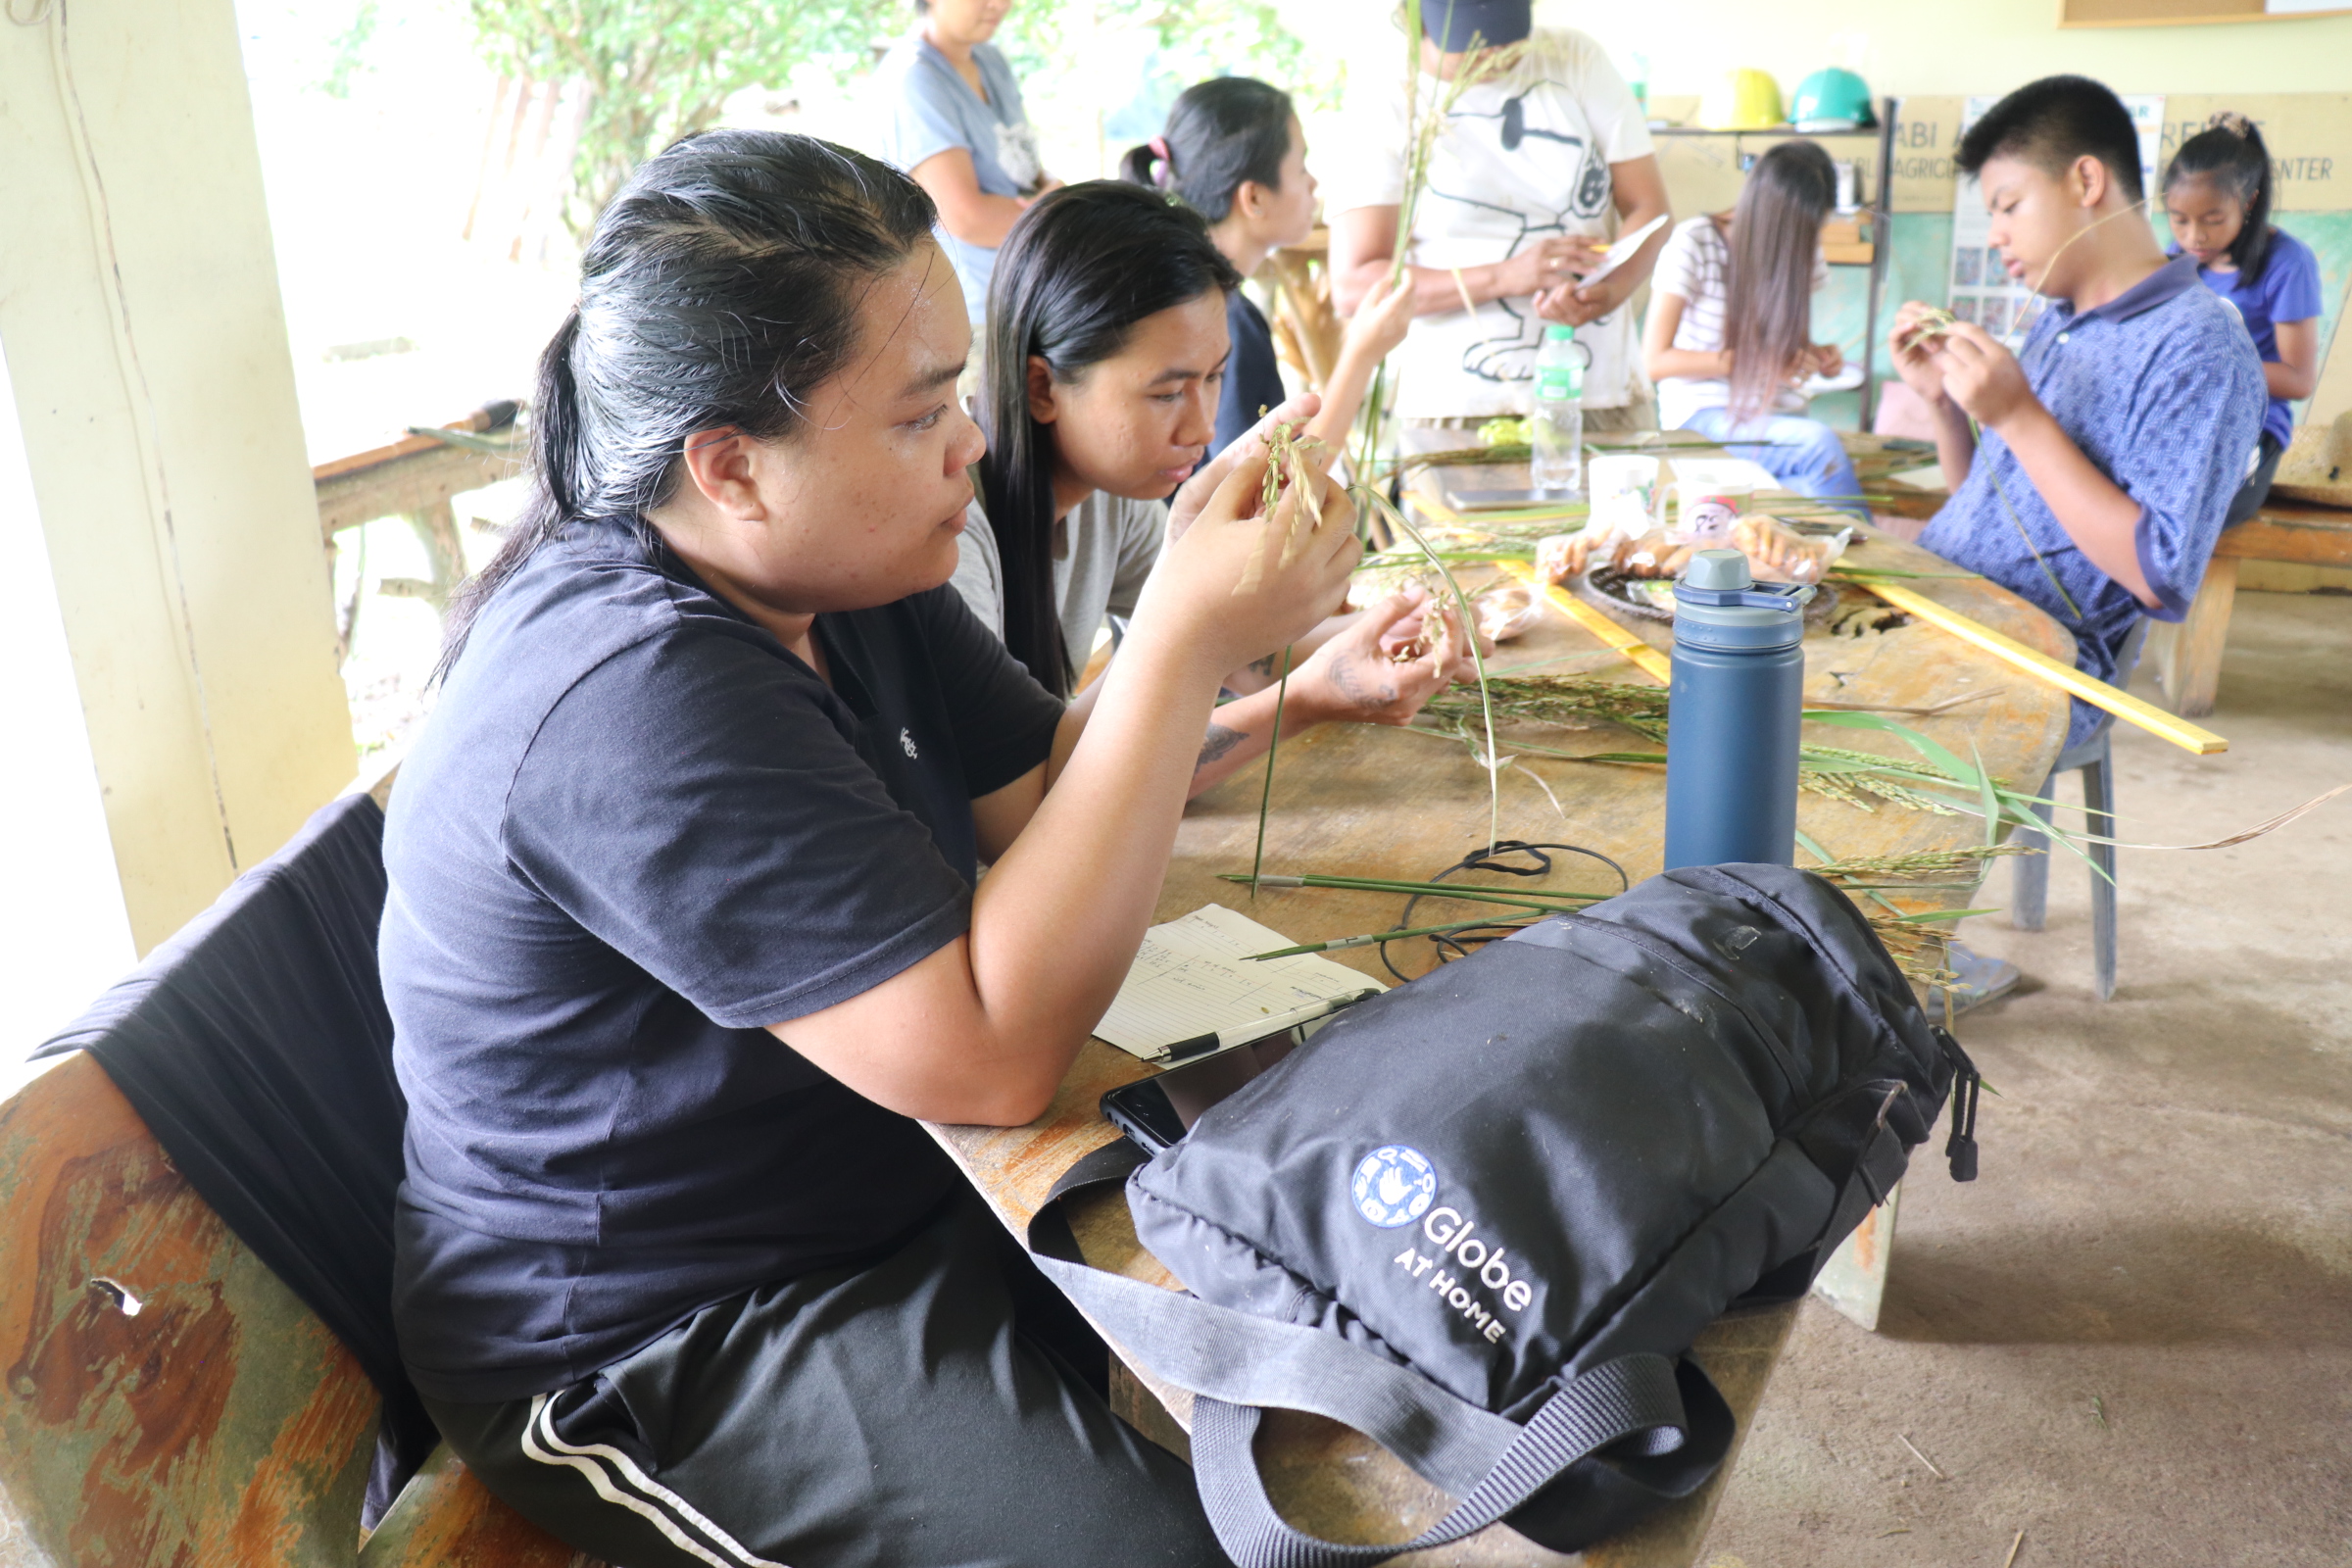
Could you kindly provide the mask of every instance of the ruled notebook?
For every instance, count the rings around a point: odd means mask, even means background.
[[[1139,1057],[1153,1060],[1172,1044],[1381,986],[1365,974],[1313,954],[1254,962],[1248,956],[1293,946],[1293,939],[1220,906],[1210,905],[1171,922],[1152,927],[1111,1006],[1094,1032],[1097,1037]]]

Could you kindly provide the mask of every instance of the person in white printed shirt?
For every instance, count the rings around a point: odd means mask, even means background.
[[[1734,212],[1694,218],[1677,226],[1656,265],[1644,339],[1646,369],[1655,382],[1661,427],[1696,431],[1765,467],[1794,493],[1839,500],[1862,512],[1858,478],[1836,431],[1804,415],[1808,402],[1797,386],[1815,374],[1835,375],[1844,364],[1838,347],[1811,342],[1811,297],[1829,281],[1818,230],[1835,198],[1835,170],[1826,152],[1811,142],[1784,142],[1767,151],[1751,170]]]
[[[1588,428],[1635,428],[1648,423],[1648,389],[1635,353],[1629,301],[1646,279],[1665,236],[1661,227],[1630,260],[1588,286],[1579,279],[1597,269],[1610,239],[1670,212],[1642,106],[1594,39],[1570,29],[1533,29],[1529,0],[1434,0],[1422,7],[1421,69],[1426,77],[1451,79],[1472,52],[1527,41],[1516,65],[1464,92],[1437,137],[1427,184],[1417,202],[1407,262],[1421,315],[1390,365],[1396,383],[1391,409],[1410,421],[1457,423],[1530,412],[1535,358],[1547,322],[1570,323],[1592,356],[1583,386]],[[1397,216],[1404,195],[1405,82],[1379,78],[1351,89],[1350,132],[1326,187],[1333,291],[1348,313],[1393,269]]]

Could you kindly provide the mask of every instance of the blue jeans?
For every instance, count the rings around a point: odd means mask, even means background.
[[[1837,433],[1821,421],[1793,415],[1768,415],[1746,420],[1734,431],[1729,409],[1720,406],[1696,411],[1682,426],[1725,445],[1731,455],[1753,462],[1778,477],[1791,493],[1844,503],[1859,516],[1867,516],[1856,472]],[[1754,444],[1730,444],[1734,434]]]

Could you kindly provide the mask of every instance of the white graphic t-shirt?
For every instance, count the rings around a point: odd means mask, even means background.
[[[1436,141],[1428,182],[1419,199],[1409,258],[1416,266],[1452,269],[1497,263],[1550,236],[1613,237],[1617,229],[1609,166],[1652,153],[1642,109],[1596,41],[1573,29],[1538,29],[1513,72],[1466,90]],[[1544,326],[1529,296],[1420,318],[1388,365],[1398,379],[1393,408],[1403,416],[1436,417],[1528,413],[1534,365]],[[1327,213],[1402,202],[1406,84],[1397,76],[1360,85],[1349,92],[1350,135],[1325,188]],[[1639,394],[1631,305],[1576,331],[1592,356],[1583,386],[1587,408],[1620,408]]]

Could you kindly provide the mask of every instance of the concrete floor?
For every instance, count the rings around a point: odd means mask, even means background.
[[[1998,915],[1967,923],[1971,945],[2020,963],[2032,988],[1963,1018],[1960,1034],[1992,1086],[1981,1112],[1982,1179],[1955,1187],[1937,1159],[1918,1159],[1907,1182],[1881,1330],[1874,1336],[1810,1300],[1770,1389],[1700,1560],[1708,1568],[2000,1568],[2021,1530],[2016,1568],[2105,1565],[2278,1568],[2352,1565],[2352,794],[2275,835],[2226,852],[2122,854],[2119,990],[2104,1005],[2091,993],[2087,870],[2062,853],[2052,871],[2047,932],[2014,932]],[[2129,727],[2116,740],[2123,839],[2196,843],[2239,830],[2352,777],[2352,600],[2248,593],[2239,597],[2215,716],[2232,750],[2199,760]],[[2004,902],[2006,872],[1995,872],[1983,903]]]

